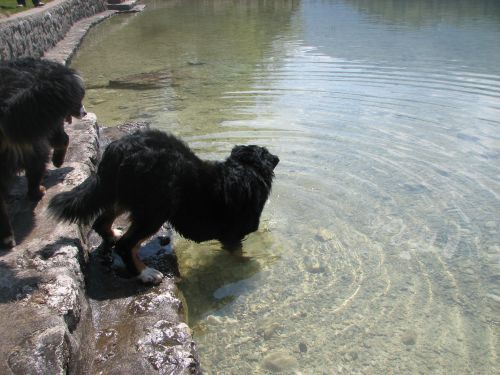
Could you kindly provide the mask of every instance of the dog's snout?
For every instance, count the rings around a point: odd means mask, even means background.
[[[272,162],[273,164],[273,168],[277,166],[280,160],[279,157],[278,157],[274,155],[273,156]]]

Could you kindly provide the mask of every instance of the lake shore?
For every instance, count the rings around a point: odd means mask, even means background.
[[[82,181],[95,170],[105,139],[111,140],[140,125],[127,125],[111,131],[100,129],[95,114],[88,114],[84,119],[67,126],[70,142],[67,158],[62,168],[49,170],[44,183],[47,188],[47,195],[35,205],[25,198],[25,178],[18,178],[12,192],[10,212],[19,245],[14,249],[0,253],[2,271],[0,277],[0,322],[4,339],[0,354],[0,368],[2,373],[62,373],[79,374],[96,372],[157,374],[166,371],[185,374],[200,373],[199,361],[189,327],[185,323],[186,309],[175,283],[176,266],[174,254],[162,257],[167,276],[159,286],[146,287],[131,279],[122,279],[116,276],[97,254],[99,241],[87,228],[71,224],[59,224],[47,219],[46,206],[54,194],[71,188]],[[78,1],[56,0],[47,5],[0,21],[0,58],[5,60],[22,56],[42,57],[67,64],[87,32],[92,26],[116,13],[105,9],[104,3],[99,0],[87,2],[86,10],[76,9]],[[42,42],[31,39],[43,22],[45,35]],[[147,245],[157,250],[163,245],[154,239]],[[57,25],[64,25],[61,30],[48,31]],[[45,46],[55,46],[43,51]]]

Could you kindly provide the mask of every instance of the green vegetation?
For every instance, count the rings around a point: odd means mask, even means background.
[[[26,0],[26,6],[24,7],[17,7],[17,1],[15,0],[0,0],[0,18],[8,17],[9,16],[13,14],[28,10],[34,7],[32,1],[30,0]],[[41,0],[45,3],[49,2],[49,0]]]

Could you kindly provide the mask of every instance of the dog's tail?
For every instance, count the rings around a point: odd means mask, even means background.
[[[48,208],[51,216],[61,221],[66,221],[74,223],[87,224],[103,210],[110,201],[105,195],[100,186],[100,180],[99,176],[94,174],[86,179],[83,183],[75,187],[70,191],[60,193],[56,195],[50,200]]]

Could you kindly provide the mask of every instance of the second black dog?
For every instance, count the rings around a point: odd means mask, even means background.
[[[70,137],[64,132],[64,121],[71,122],[71,116],[80,117],[85,115],[82,103],[85,92],[82,81],[75,71],[59,63],[31,58],[22,58],[0,63],[0,248],[10,248],[15,246],[14,233],[7,212],[6,196],[12,181],[16,174],[24,170],[28,181],[28,196],[34,201],[38,201],[43,195],[46,189],[40,184],[45,172],[51,149],[53,149],[52,162],[57,168],[63,164]]]
[[[71,191],[58,194],[50,201],[49,208],[56,218],[73,222],[89,223],[97,216],[92,228],[109,244],[116,242],[115,249],[125,262],[127,269],[144,282],[159,283],[163,276],[159,271],[145,266],[137,255],[141,242],[152,235],[167,221],[184,237],[199,242],[215,239],[220,241],[226,249],[233,250],[239,248],[244,237],[258,228],[261,213],[270,193],[275,168],[279,161],[278,157],[270,153],[266,148],[257,146],[235,146],[227,159],[222,162],[204,161],[197,157],[186,144],[173,136],[156,130],[136,132],[110,144],[105,151],[97,172]],[[123,212],[129,212],[131,225],[119,240],[112,227],[115,218]]]

